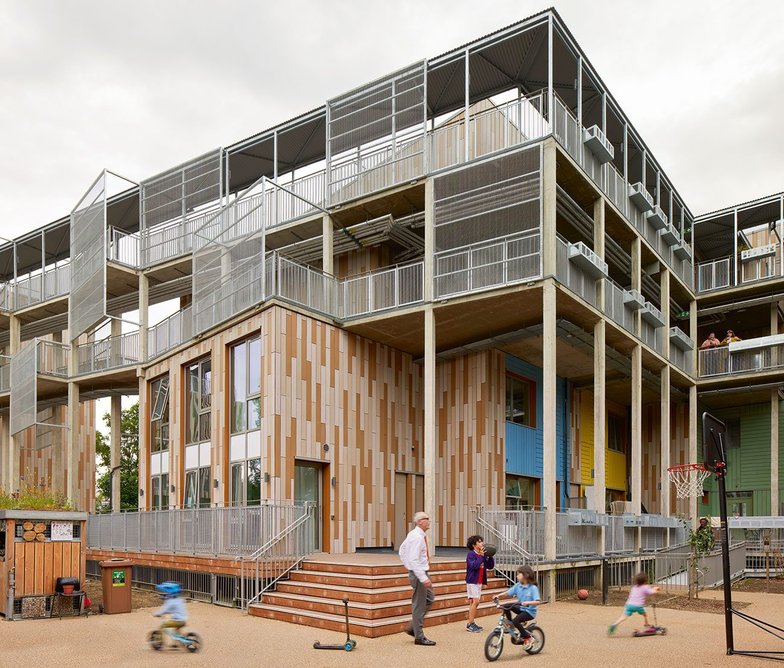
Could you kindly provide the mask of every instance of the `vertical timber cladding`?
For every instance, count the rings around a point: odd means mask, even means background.
[[[219,206],[223,190],[223,150],[217,149],[141,182],[140,187],[140,203],[141,255],[142,266],[148,267],[192,251],[192,233],[208,213]]]
[[[477,506],[503,508],[505,496],[505,440],[506,436],[505,397],[506,359],[504,353],[494,349],[464,356],[438,365],[436,370],[437,414],[437,479],[438,545],[462,546],[474,531],[471,510]]]
[[[267,204],[274,191],[267,187],[267,180],[263,177],[230,204],[207,219],[200,228],[193,232],[193,301],[192,305],[193,333],[200,334],[214,326],[263,301],[265,291],[264,232],[271,207]]]
[[[643,410],[642,467],[642,503],[647,512],[673,515],[679,513],[689,516],[688,499],[678,499],[674,492],[674,488],[670,490],[671,505],[669,512],[661,507],[661,498],[660,487],[662,483],[661,452],[661,424],[659,403],[644,405]],[[688,403],[680,402],[671,402],[670,465],[689,463],[688,430]],[[698,442],[698,453],[702,449]]]
[[[540,147],[535,146],[455,170],[434,179],[434,228],[435,232],[434,295],[438,297],[463,293],[540,277],[541,198]]]
[[[106,238],[106,171],[104,170],[77,205],[71,214],[70,225],[71,279],[69,305],[69,334],[72,342],[106,318],[106,273],[105,260]]]
[[[333,99],[327,102],[327,171],[329,187],[329,205],[334,205],[421,177],[425,170],[425,136],[426,132],[425,65],[423,61]]]

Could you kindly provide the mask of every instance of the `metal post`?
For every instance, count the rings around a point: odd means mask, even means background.
[[[722,554],[723,584],[725,615],[726,653],[731,656],[734,652],[734,646],[732,616],[732,603],[731,580],[727,518],[727,506],[725,476],[726,472],[726,467],[723,462],[721,467],[717,471],[720,511],[720,535]]]

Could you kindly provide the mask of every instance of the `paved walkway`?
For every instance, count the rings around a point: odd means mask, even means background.
[[[427,634],[439,644],[435,647],[419,647],[403,634],[371,640],[360,638],[353,652],[312,650],[312,641],[342,642],[341,634],[245,616],[239,611],[203,604],[189,603],[193,629],[201,633],[206,647],[194,656],[182,650],[157,653],[146,646],[146,633],[156,622],[149,609],[121,615],[101,615],[78,619],[0,622],[0,666],[30,665],[33,660],[39,665],[74,666],[106,665],[113,666],[272,666],[276,668],[338,666],[345,668],[376,666],[395,668],[421,666],[465,666],[485,664],[482,647],[487,633],[469,634],[460,623],[434,627]],[[659,623],[669,628],[669,635],[635,639],[629,636],[633,626],[627,622],[616,637],[607,638],[606,627],[620,614],[618,608],[604,608],[586,604],[560,602],[543,607],[539,620],[547,635],[545,650],[538,656],[526,656],[518,648],[507,643],[497,665],[535,665],[614,668],[627,668],[631,665],[748,666],[763,665],[761,660],[724,654],[724,619],[721,615],[660,609]],[[745,610],[778,626],[784,626],[784,595],[741,593],[736,597],[754,604]],[[784,643],[739,620],[734,623],[737,648],[784,650]],[[496,617],[484,617],[479,621],[488,631]],[[720,592],[709,592],[707,596],[720,597]]]

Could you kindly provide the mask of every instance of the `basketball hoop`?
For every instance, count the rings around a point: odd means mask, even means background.
[[[703,485],[705,481],[710,475],[710,471],[706,470],[702,464],[692,464],[687,464],[672,466],[668,468],[668,472],[669,480],[675,484],[677,497],[681,498],[698,497],[703,495]]]

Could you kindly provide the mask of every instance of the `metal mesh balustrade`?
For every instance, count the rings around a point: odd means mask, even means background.
[[[268,199],[275,191],[263,177],[228,206],[223,208],[194,233],[193,272],[193,334],[199,334],[264,300],[264,231],[269,213]]]
[[[425,172],[425,133],[426,129],[425,62],[423,61],[327,102],[328,127],[327,131],[329,202],[333,205],[420,177]]]
[[[191,252],[192,233],[205,222],[206,209],[213,209],[219,205],[223,190],[223,150],[217,149],[184,164],[146,180],[140,184],[141,232],[141,259],[143,266],[150,266]]]
[[[70,229],[71,277],[69,308],[69,329],[71,341],[90,330],[106,317],[106,278],[105,255],[107,245],[106,238],[106,171],[103,171],[77,205],[71,215]]]
[[[10,433],[15,434],[35,425],[37,420],[37,348],[36,341],[27,342],[11,359],[10,366],[11,394],[10,399]]]

